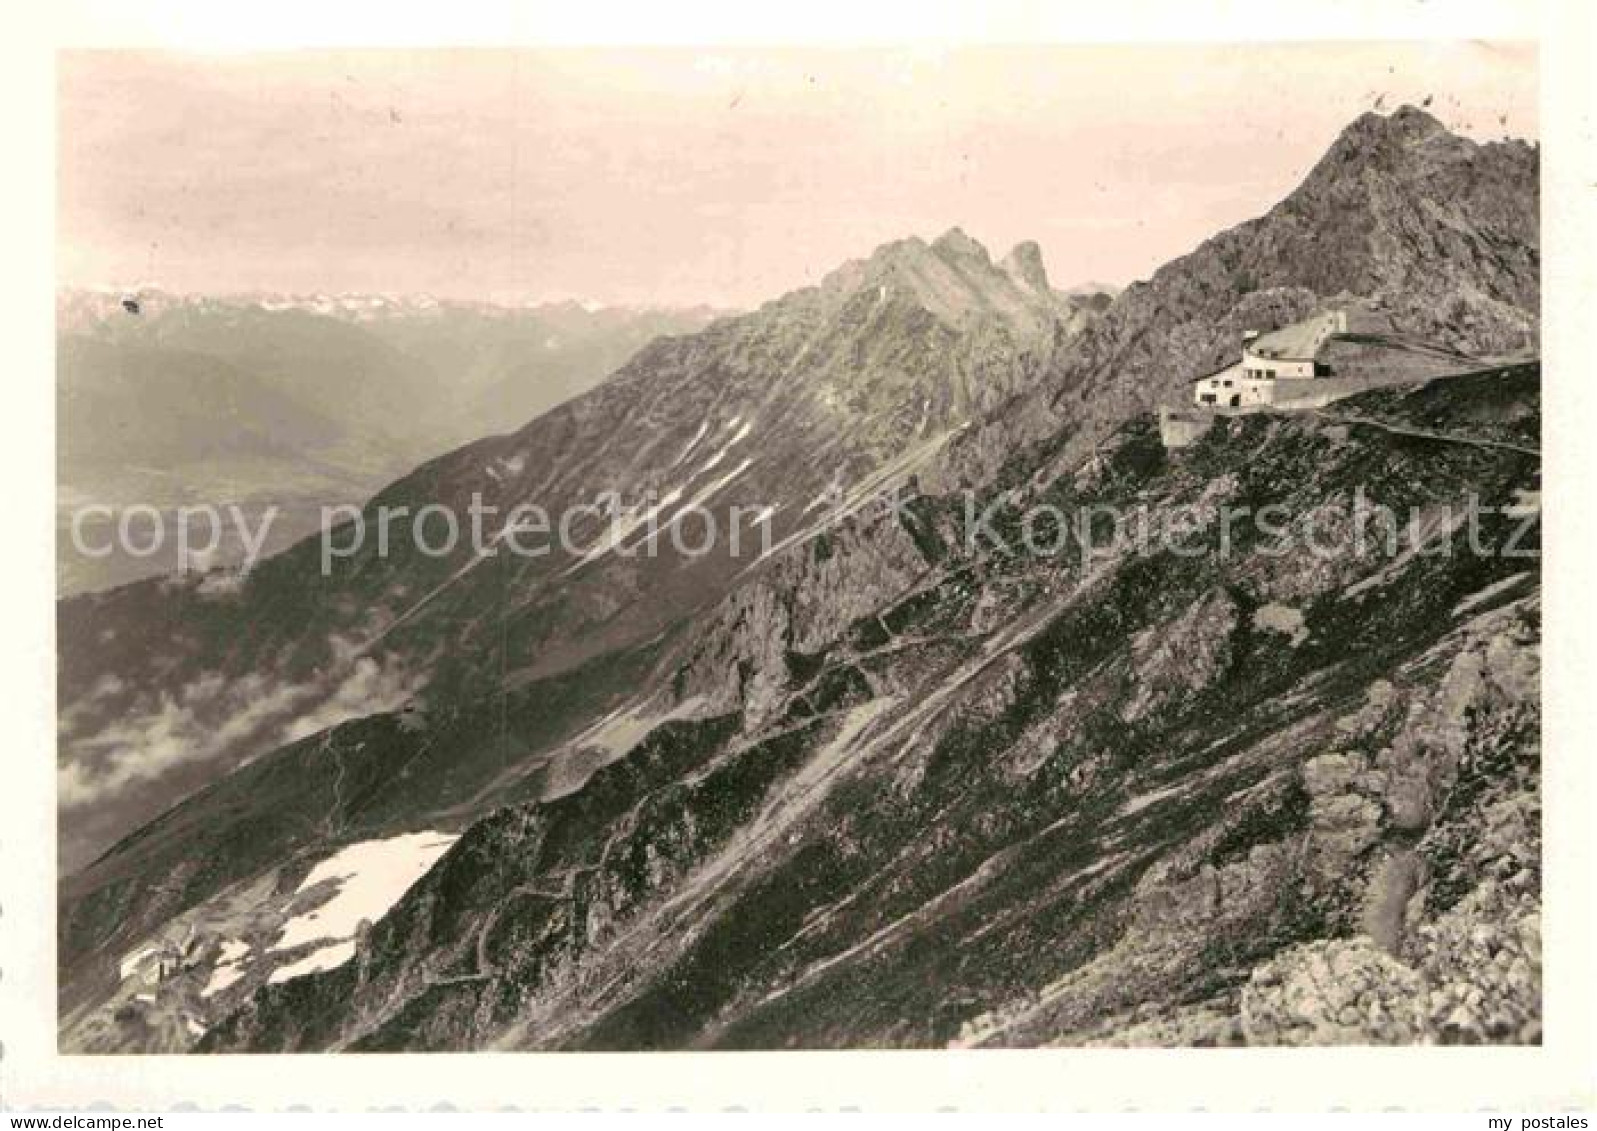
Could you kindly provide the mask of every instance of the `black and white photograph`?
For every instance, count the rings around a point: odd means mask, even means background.
[[[517,1054],[552,1075],[584,1053],[920,1053],[977,1058],[1003,1050],[1301,1050],[1303,1074],[1332,1050],[1495,1048],[1533,1064],[1578,1002],[1551,992],[1543,971],[1590,959],[1544,947],[1543,922],[1589,915],[1590,892],[1552,886],[1543,766],[1585,757],[1585,734],[1543,721],[1543,497],[1578,508],[1577,488],[1544,482],[1544,391],[1585,380],[1580,357],[1543,368],[1545,44],[1534,39],[1360,35],[1335,37],[868,44],[811,41],[63,48],[54,53],[53,372],[26,377],[52,399],[53,529],[49,750],[11,751],[53,765],[52,844],[4,843],[54,894],[27,925],[51,970],[52,1055],[91,1074],[148,1058],[257,1075],[327,1056],[358,1067],[372,1054]]]

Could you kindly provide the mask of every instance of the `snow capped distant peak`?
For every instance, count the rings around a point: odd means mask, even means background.
[[[60,288],[57,293],[57,308],[67,324],[107,320],[120,312],[122,298],[135,295],[147,313],[183,308],[222,312],[254,310],[269,313],[304,312],[355,322],[435,316],[464,312],[488,318],[512,318],[543,314],[598,318],[665,313],[690,316],[704,324],[729,312],[701,305],[630,305],[607,303],[589,298],[552,300],[541,298],[485,299],[443,298],[427,292],[329,292],[261,291],[204,293],[173,291],[150,285],[95,284]]]

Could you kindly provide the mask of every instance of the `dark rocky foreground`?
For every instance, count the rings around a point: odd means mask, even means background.
[[[508,806],[478,822],[338,970],[259,990],[199,1043],[202,1050],[915,1046],[1068,1043],[1536,1042],[1540,1029],[1539,585],[1535,559],[1498,557],[1509,537],[1534,550],[1534,519],[1497,515],[1482,521],[1483,556],[1443,521],[1397,557],[1274,553],[1281,541],[1240,533],[1233,554],[1126,553],[1082,569],[1073,558],[962,551],[943,500],[924,498],[903,517],[859,521],[722,605],[674,676],[677,687],[725,710],[657,729],[633,752],[560,801]],[[1283,503],[1298,522],[1361,486],[1380,502],[1434,518],[1473,490],[1495,506],[1537,489],[1538,461],[1529,455],[1294,418],[1227,420],[1197,448],[1168,460],[1142,421],[1074,475],[1022,479],[1019,498],[1075,506],[1138,499],[1159,511],[1204,499]],[[1533,369],[1434,385],[1360,409],[1451,418],[1460,437],[1506,432],[1534,442],[1539,417]],[[805,610],[860,559],[867,557],[885,598],[873,613],[822,626]]]

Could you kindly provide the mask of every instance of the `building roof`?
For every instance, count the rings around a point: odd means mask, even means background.
[[[1187,383],[1191,385],[1234,369],[1241,367],[1241,360],[1237,359],[1228,362],[1216,369],[1188,379]]]
[[[1247,353],[1271,360],[1306,361],[1314,360],[1320,349],[1338,328],[1338,312],[1333,311],[1262,334],[1247,345]]]

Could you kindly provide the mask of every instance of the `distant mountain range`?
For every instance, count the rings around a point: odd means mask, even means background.
[[[665,516],[697,500],[720,508],[771,506],[771,541],[798,540],[820,520],[814,503],[836,484],[849,484],[852,506],[870,498],[866,485],[906,475],[934,457],[955,431],[1037,378],[1057,344],[1094,315],[1092,302],[1060,296],[1012,262],[995,265],[975,242],[955,230],[935,241],[901,240],[753,313],[720,319],[696,334],[658,337],[601,386],[536,418],[518,431],[485,439],[430,461],[371,496],[366,511],[375,530],[379,508],[443,506],[465,516],[476,495],[503,515],[525,502],[562,514],[617,489],[631,502],[668,499]],[[242,587],[219,596],[204,577],[160,579],[63,604],[63,686],[78,705],[63,733],[66,758],[96,821],[125,828],[154,816],[184,792],[335,702],[345,711],[372,709],[344,690],[351,675],[375,664],[387,687],[413,689],[423,669],[434,694],[469,693],[486,679],[550,678],[615,648],[637,644],[726,592],[749,563],[720,544],[715,553],[684,560],[665,542],[657,558],[598,553],[582,563],[563,555],[484,563],[464,544],[448,557],[428,557],[402,536],[383,557],[373,542],[328,577],[321,576],[321,544],[313,538],[261,565]],[[152,759],[133,741],[107,753],[101,727],[154,724],[163,736]],[[163,645],[146,636],[152,616],[182,628]],[[600,537],[608,522],[594,514],[578,532],[584,544]],[[167,734],[167,704],[183,703],[180,736]],[[252,726],[220,727],[242,710]],[[86,816],[76,826],[86,838],[96,835]],[[489,618],[505,629],[484,635]]]
[[[1418,553],[1425,541],[1465,537],[1435,516],[1473,494],[1499,508],[1478,533],[1496,547],[1538,535],[1537,153],[1521,142],[1476,146],[1407,108],[1354,122],[1291,197],[1114,296],[1056,291],[1032,243],[997,259],[961,231],[895,242],[759,309],[653,339],[592,390],[417,466],[368,499],[360,523],[374,529],[384,508],[580,511],[575,547],[539,556],[420,552],[403,521],[387,554],[343,527],[336,560],[307,538],[237,579],[154,579],[59,604],[62,851],[60,945],[63,1046],[90,1051],[1191,1044],[1539,1039],[1538,569],[1505,555]],[[1252,416],[1223,421],[1189,452],[1166,453],[1149,411],[1232,348],[1239,335],[1351,303],[1473,359],[1459,377],[1363,397],[1339,416]],[[1098,559],[1039,552],[1020,539],[1027,508],[1143,507],[1166,516],[1218,501],[1284,506],[1289,529],[1358,491],[1432,517],[1395,561],[1347,552],[1320,558],[1255,533],[1230,556],[1123,548]],[[755,512],[763,549],[640,552],[644,518],[663,529]],[[307,432],[379,395],[375,368],[335,396],[303,373],[284,391],[308,412],[283,424]],[[403,877],[374,921],[342,907],[340,868]],[[141,945],[173,946],[181,969],[148,985],[122,968]],[[1356,1001],[1315,980],[1323,965],[1360,970]],[[404,402],[372,411],[397,436],[419,426]],[[325,365],[344,339],[322,326],[303,353]],[[1003,544],[969,540],[967,507],[988,515]],[[423,357],[391,334],[380,348]]]
[[[645,343],[660,335],[696,330],[717,316],[712,310],[594,309],[571,302],[515,308],[384,296],[188,296],[148,290],[136,294],[137,315],[126,310],[121,292],[67,290],[58,297],[58,469],[64,509],[90,501],[167,507],[200,502],[285,506],[277,549],[312,529],[318,504],[355,502],[417,462],[484,434],[505,430],[595,385]],[[90,559],[65,551],[60,555],[62,585],[69,593],[172,570],[171,557]]]

